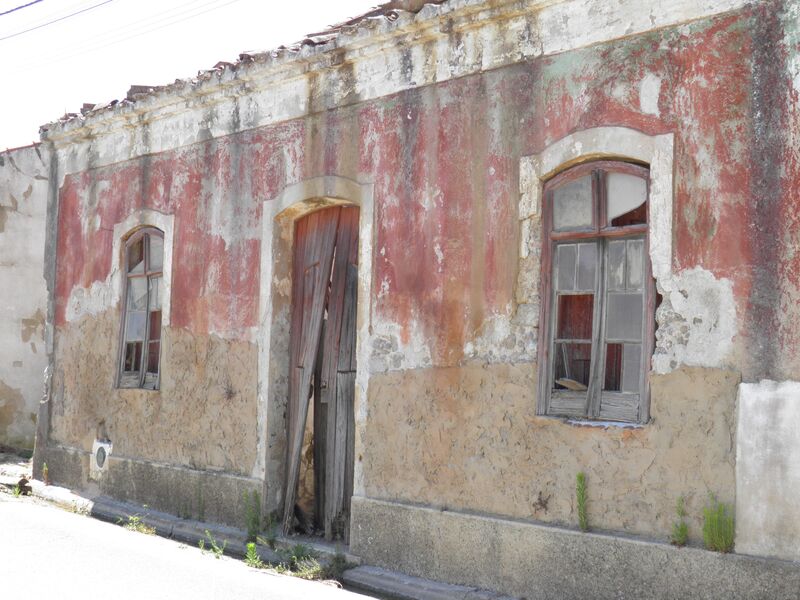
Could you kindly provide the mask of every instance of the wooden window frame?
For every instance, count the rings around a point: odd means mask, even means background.
[[[150,270],[150,243],[143,244],[143,272],[134,274],[129,272],[129,253],[132,246],[146,236],[161,238],[163,244],[165,237],[164,232],[157,228],[148,226],[140,228],[128,236],[125,240],[122,256],[123,290],[120,304],[121,312],[116,387],[120,389],[140,389],[152,391],[160,390],[160,378],[161,372],[160,363],[163,347],[163,341],[161,335],[163,328],[163,297],[162,302],[161,319],[159,325],[159,357],[158,372],[155,376],[152,387],[146,385],[148,372],[147,368],[151,341],[150,318],[151,289],[148,281],[155,277],[161,277],[161,285],[158,293],[164,293],[164,257],[162,253],[162,265],[161,270],[155,271]],[[145,322],[145,330],[138,379],[134,379],[137,371],[125,371],[126,337],[126,332],[128,317],[128,296],[131,279],[145,279],[147,283],[147,308]]]
[[[655,338],[655,310],[656,292],[649,255],[650,189],[649,167],[638,164],[608,160],[600,160],[574,166],[548,180],[544,186],[542,253],[540,286],[542,302],[542,317],[539,335],[538,386],[537,413],[541,415],[593,420],[645,423],[649,421],[650,395],[648,375],[653,355]],[[606,240],[622,239],[643,239],[643,304],[642,351],[638,418],[634,420],[599,415],[601,400],[606,393],[611,400],[615,392],[602,391],[605,374],[605,350],[603,340],[606,315],[605,282]],[[550,409],[554,375],[555,305],[556,288],[553,281],[553,257],[558,243],[598,241],[599,247],[595,279],[589,389],[585,392],[574,392],[577,407],[581,394],[585,394],[584,407],[580,414]],[[606,175],[613,172],[634,175],[646,181],[646,223],[615,227],[607,225]],[[553,220],[553,190],[588,174],[591,175],[592,197],[592,226],[555,232]]]

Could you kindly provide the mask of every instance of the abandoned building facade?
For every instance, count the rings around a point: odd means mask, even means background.
[[[575,555],[574,589],[613,596],[615,574],[588,570],[577,545],[614,545],[620,574],[647,579],[637,567],[643,548],[614,534],[668,541],[678,498],[685,498],[691,541],[701,541],[702,513],[711,496],[735,506],[737,554],[800,561],[800,507],[792,500],[800,485],[800,233],[796,196],[800,183],[800,3],[796,0],[446,1],[380,11],[289,48],[240,57],[240,61],[46,125],[39,146],[7,153],[2,184],[13,190],[13,211],[1,197],[9,225],[24,202],[37,202],[41,216],[41,303],[20,299],[37,345],[35,357],[18,321],[3,325],[3,357],[18,348],[36,359],[16,420],[38,410],[35,471],[46,461],[53,482],[186,516],[243,525],[243,493],[258,492],[264,509],[291,530],[299,518],[370,562],[410,573],[532,597],[529,589],[551,576],[553,548]],[[609,537],[578,534],[575,480],[579,471],[586,474],[590,525]],[[22,388],[4,363],[0,393]],[[700,567],[674,585],[697,585]]]

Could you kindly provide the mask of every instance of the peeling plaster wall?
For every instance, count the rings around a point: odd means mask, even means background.
[[[708,491],[729,502],[734,499],[736,383],[766,376],[799,378],[796,242],[797,121],[797,2],[615,2],[489,3],[455,0],[399,20],[406,45],[367,41],[327,57],[304,48],[298,65],[275,71],[279,58],[220,73],[198,86],[206,96],[161,95],[52,128],[44,136],[55,145],[65,175],[59,187],[58,273],[55,292],[56,356],[51,441],[85,450],[105,428],[121,455],[265,478],[270,502],[280,501],[286,361],[269,359],[270,344],[288,337],[288,228],[272,228],[283,193],[330,178],[353,188],[329,197],[357,203],[360,190],[369,188],[370,218],[362,223],[362,259],[371,267],[360,275],[359,351],[356,495],[570,524],[574,522],[574,474],[585,469],[590,483],[590,518],[601,528],[666,537],[678,494],[687,495],[694,533]],[[670,141],[652,154],[651,169],[670,167],[654,188],[650,254],[660,294],[650,422],[641,428],[581,427],[535,416],[541,226],[536,198],[520,196],[519,183],[532,177],[521,160],[606,127]],[[174,217],[173,277],[162,390],[157,394],[112,389],[120,308],[113,273],[115,226],[143,208]],[[575,161],[602,156],[636,158],[609,145],[592,155],[579,149],[534,176],[545,177]],[[237,393],[234,404],[226,405],[227,376]]]
[[[23,449],[33,449],[38,405],[42,397],[44,373],[47,361],[44,343],[47,296],[43,272],[44,268],[45,223],[50,167],[49,156],[38,147],[27,147],[0,153],[0,391],[0,444]]]

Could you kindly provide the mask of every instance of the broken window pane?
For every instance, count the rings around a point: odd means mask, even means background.
[[[576,290],[583,291],[593,291],[596,284],[595,277],[597,261],[597,247],[596,243],[585,243],[578,245],[578,260],[577,281]]]
[[[556,260],[556,277],[557,285],[556,289],[559,291],[571,291],[575,289],[575,275],[577,259],[577,245],[572,244],[560,245],[557,247]]]
[[[158,373],[159,361],[160,341],[154,341],[149,343],[148,347],[147,370],[148,373]]]
[[[604,382],[603,390],[608,391],[620,391],[622,378],[622,366],[623,344],[615,343],[606,344],[606,358]]]
[[[141,237],[128,247],[127,257],[128,259],[127,265],[129,273],[144,273],[144,237]]]
[[[638,393],[640,389],[641,361],[641,344],[633,344],[625,343],[623,350],[622,392]]]
[[[128,283],[128,310],[147,310],[147,279],[140,277],[135,278],[129,278]]]
[[[142,344],[141,342],[128,342],[125,346],[124,371],[138,371],[140,367]]]
[[[587,389],[590,377],[591,343],[555,343],[555,362],[554,389],[566,389],[576,391],[583,391]]]
[[[162,270],[163,266],[163,240],[160,236],[152,235],[148,235],[150,247],[149,248],[150,252],[149,257],[149,270],[152,272],[158,272]]]
[[[126,341],[143,341],[145,335],[146,313],[141,311],[130,311],[127,316],[127,320],[125,332]]]
[[[607,246],[608,257],[607,262],[607,284],[609,290],[625,290],[625,270],[626,248],[626,241],[610,241]]]
[[[623,173],[611,172],[607,174],[607,218],[610,226],[621,226],[646,223],[646,213],[647,185],[645,180],[640,177]]]
[[[592,335],[594,294],[579,294],[577,295],[558,295],[558,323],[556,335],[556,339],[577,340],[591,340]]]
[[[627,243],[627,289],[633,290],[637,290],[642,288],[644,276],[644,240],[629,240]]]
[[[641,294],[623,293],[609,293],[607,296],[606,339],[618,341],[641,341],[642,335],[643,300]]]
[[[150,313],[149,332],[149,341],[156,341],[160,340],[161,326],[161,311],[154,311]]]
[[[591,176],[587,175],[565,184],[553,191],[553,226],[556,231],[591,227],[593,223],[592,189]]]
[[[149,302],[150,306],[150,310],[161,310],[162,304],[161,294],[162,280],[160,276],[150,278],[150,298]]]

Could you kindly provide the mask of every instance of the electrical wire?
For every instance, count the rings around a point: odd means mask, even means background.
[[[44,0],[34,0],[26,4],[21,5],[7,11],[0,13],[0,17],[20,10],[26,8],[43,1]]]
[[[27,33],[64,20],[69,18],[89,11],[114,1],[115,0],[104,0],[104,1],[86,8],[47,22],[0,38],[0,42]]]
[[[46,64],[48,65],[70,59],[87,53],[92,52],[133,39],[143,36],[170,26],[182,23],[191,19],[242,0],[230,0],[217,5],[218,0],[212,1],[152,22],[147,25],[136,28],[124,27],[109,32],[104,36],[93,41],[95,42],[113,38],[111,42],[98,44],[94,43],[77,47],[77,51],[59,55],[54,59],[49,52],[46,56],[48,60],[44,63],[39,63],[35,60],[26,64],[17,65],[20,70],[29,70]],[[182,18],[176,18],[208,6],[211,8],[194,13]],[[120,38],[118,32],[123,33],[127,30],[136,32]],[[147,18],[134,23],[142,23],[153,19]],[[155,27],[145,28],[149,25],[159,25]],[[172,12],[166,11],[158,16]],[[177,8],[185,7],[185,4]]]

